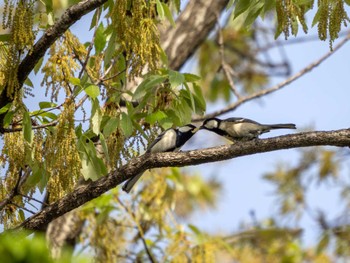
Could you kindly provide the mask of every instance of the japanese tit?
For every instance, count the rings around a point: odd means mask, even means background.
[[[168,129],[163,132],[151,143],[146,152],[146,153],[167,152],[177,151],[196,133],[199,128],[191,124],[190,124],[177,128],[172,128]],[[142,175],[142,173],[140,173],[131,178],[124,184],[122,188],[125,192],[129,193],[134,185]]]
[[[295,124],[287,123],[289,124],[261,124],[252,120],[243,118],[230,118],[222,120],[217,118],[210,118],[205,120],[199,129],[205,129],[216,133],[232,141],[246,141],[258,138],[262,133],[266,133],[273,129],[296,129]]]

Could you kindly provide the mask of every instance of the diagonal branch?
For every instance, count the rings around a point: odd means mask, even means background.
[[[18,70],[18,89],[20,89],[24,82],[39,60],[44,56],[46,52],[50,47],[59,37],[63,35],[65,31],[69,28],[83,16],[100,6],[104,4],[108,0],[85,0],[74,5],[67,9],[58,21],[52,27],[48,29],[40,39],[36,42],[31,51],[23,60],[20,64]],[[0,108],[13,100],[12,98],[7,97],[7,93],[4,88],[0,96]],[[4,116],[3,113],[0,117],[0,121],[1,123]]]
[[[46,207],[35,215],[24,221],[16,230],[25,228],[32,231],[44,229],[46,225],[56,218],[74,209],[99,196],[137,174],[151,168],[168,167],[181,167],[186,166],[226,160],[247,155],[285,149],[325,145],[331,146],[346,147],[350,147],[350,129],[341,129],[343,130],[329,131],[305,132],[296,134],[288,135],[265,139],[260,139],[212,148],[183,152],[146,154],[133,159],[118,170],[110,173],[104,177],[87,185],[82,185],[66,196],[52,204]]]
[[[217,0],[213,1],[203,0],[190,0],[185,9],[180,15],[176,21],[176,27],[168,27],[164,30],[161,30],[161,38],[162,46],[168,58],[169,64],[169,68],[176,70],[179,70],[188,59],[195,51],[200,44],[202,44],[216,24],[217,20],[217,14],[221,13],[227,5],[229,1],[227,0]]]
[[[74,5],[67,9],[58,21],[52,27],[47,30],[41,38],[37,41],[32,50],[23,60],[20,65],[18,71],[18,80],[21,86],[30,73],[34,68],[37,62],[44,56],[46,52],[53,43],[61,36],[76,22],[83,16],[105,3],[108,0],[85,0]]]
[[[251,100],[267,95],[276,91],[288,85],[298,79],[318,66],[343,46],[350,38],[350,33],[335,47],[334,47],[333,51],[330,51],[317,60],[312,63],[298,72],[294,75],[288,78],[282,82],[268,89],[265,89],[244,97],[242,97],[235,102],[228,106],[227,107],[204,116],[192,119],[193,122],[201,121],[205,119],[210,118],[221,115],[234,110],[243,104]]]

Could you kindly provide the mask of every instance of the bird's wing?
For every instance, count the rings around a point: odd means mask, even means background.
[[[223,121],[237,123],[245,123],[243,122],[249,123],[256,124],[260,125],[261,124],[257,122],[250,119],[237,117],[230,117],[232,118],[228,118],[221,121]]]
[[[163,136],[168,130],[163,131],[161,134],[159,134],[156,138],[148,147],[146,152],[149,153],[150,153],[150,152],[152,148],[156,144],[160,141]]]
[[[161,133],[149,146],[146,152],[148,153],[153,152],[173,151],[175,149],[176,145],[176,139],[174,138],[176,135],[176,130],[172,128],[170,128]],[[165,148],[161,150],[158,149],[159,145],[157,145],[161,140],[165,140],[162,143]],[[169,133],[169,134],[167,137],[166,135]]]

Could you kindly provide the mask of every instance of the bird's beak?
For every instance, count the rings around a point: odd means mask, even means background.
[[[205,129],[205,126],[200,126],[198,129],[198,130]]]

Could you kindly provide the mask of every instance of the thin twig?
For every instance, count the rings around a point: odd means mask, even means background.
[[[140,237],[146,252],[150,261],[150,262],[154,263],[156,262],[149,248],[148,247],[146,240],[145,241],[143,230],[139,223],[137,222],[136,217],[136,216],[133,211],[132,211],[123,203],[119,197],[116,197],[119,204],[123,207],[126,212],[128,212],[136,223],[137,227],[139,231],[139,235]]]
[[[235,74],[234,70],[231,68],[229,64],[225,61],[224,46],[224,42],[223,37],[222,30],[218,22],[219,29],[218,30],[218,38],[219,52],[221,59],[221,67],[229,83],[230,88],[234,94],[237,98],[238,99],[241,97],[234,83],[232,76],[236,75]]]
[[[314,41],[319,41],[319,39],[318,35],[310,35],[308,36],[288,39],[286,42],[286,40],[282,40],[276,41],[269,43],[264,46],[260,47],[255,51],[256,53],[260,52],[264,52],[270,49],[282,46],[286,46],[296,44]],[[339,37],[341,37],[350,33],[346,31],[343,31],[339,33]]]
[[[32,126],[32,130],[39,129],[41,129],[49,127],[56,126],[58,124],[58,120],[57,120],[50,122],[46,124],[34,126]],[[23,128],[21,127],[19,128],[3,128],[2,131],[4,133],[19,132],[23,130]]]
[[[282,82],[276,85],[271,88],[259,91],[247,96],[243,97],[225,108],[206,115],[202,117],[193,118],[192,121],[194,122],[201,121],[205,119],[221,115],[234,110],[244,103],[257,98],[267,95],[276,91],[284,87],[298,79],[302,76],[309,72],[313,69],[318,66],[343,46],[350,38],[350,33],[342,41],[338,43],[338,45],[334,47],[333,51],[330,51],[317,60],[312,63],[292,76],[288,78]]]
[[[126,69],[123,70],[109,77],[105,77],[105,78],[102,77],[100,81],[102,83],[105,81],[109,80],[113,78],[118,77],[118,76],[126,71]]]
[[[37,213],[27,208],[21,206],[13,202],[9,202],[9,204],[13,205],[20,209],[24,210],[34,215]]]
[[[27,199],[35,201],[43,205],[46,205],[47,207],[48,204],[33,197],[31,197],[27,195],[20,193],[17,194],[20,195],[23,197],[27,198]]]

